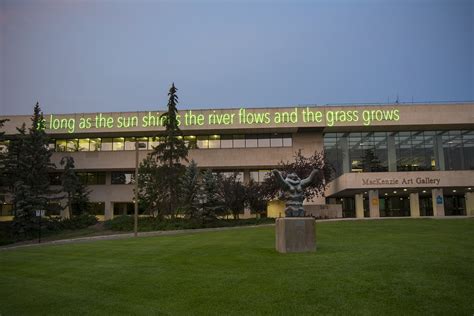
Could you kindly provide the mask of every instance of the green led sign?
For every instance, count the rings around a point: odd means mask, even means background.
[[[366,109],[345,109],[331,110],[306,107],[302,108],[296,108],[288,110],[279,110],[255,109],[249,110],[244,108],[227,110],[213,110],[203,111],[189,110],[181,111],[177,118],[180,126],[197,128],[202,127],[218,127],[231,126],[235,127],[296,126],[315,126],[319,127],[353,125],[360,123],[364,126],[368,126],[378,122],[395,122],[400,120],[400,110],[396,108]],[[120,115],[116,114],[110,115],[100,113],[88,115],[79,118],[65,115],[49,115],[46,125],[47,129],[52,131],[63,130],[73,133],[79,130],[84,131],[91,129],[122,129],[163,127],[165,118],[158,112],[148,112],[138,114]]]

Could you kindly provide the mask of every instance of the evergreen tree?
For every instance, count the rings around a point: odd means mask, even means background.
[[[2,192],[4,188],[7,184],[6,173],[5,174],[6,166],[6,153],[3,149],[5,148],[3,147],[1,148],[0,149],[0,192]],[[0,143],[4,144],[3,143],[5,140],[4,136],[4,132],[0,130]],[[9,120],[5,119],[2,119],[4,120],[0,120],[0,129],[3,127],[5,122]]]
[[[69,217],[86,213],[88,212],[89,204],[89,195],[90,191],[83,185],[76,173],[75,168],[74,161],[73,157],[65,156],[61,159],[60,164],[65,167],[61,176],[62,189],[67,195],[67,202]]]
[[[180,200],[181,208],[185,215],[191,218],[196,217],[196,210],[193,206],[193,202],[195,199],[198,192],[199,186],[199,171],[196,164],[194,160],[191,160],[190,164],[186,168],[186,170],[181,180],[181,196]]]
[[[33,220],[35,210],[47,210],[50,201],[60,199],[51,197],[51,194],[56,193],[49,190],[49,177],[48,172],[54,168],[54,164],[49,161],[52,153],[48,147],[48,138],[45,131],[45,122],[38,102],[34,108],[34,112],[31,119],[32,123],[27,135],[24,125],[18,130],[19,134],[16,141],[12,141],[9,147],[7,171],[12,178],[13,184],[13,198],[15,209],[15,214],[13,226],[20,233],[27,233]],[[12,151],[10,154],[10,147]]]
[[[200,188],[200,192],[201,198],[204,193],[205,198],[202,207],[202,219],[207,220],[215,219],[217,216],[222,215],[225,209],[220,197],[219,192],[218,180],[216,176],[211,172],[213,171],[209,169],[204,172],[202,180],[202,184]]]
[[[220,179],[220,191],[223,203],[225,214],[232,213],[234,219],[238,219],[240,214],[244,212],[245,207],[246,195],[246,191],[244,185],[238,180],[235,174],[228,177],[224,177]]]
[[[138,177],[138,196],[140,208],[146,210],[146,212],[153,216],[163,217],[164,213],[163,211],[165,207],[167,199],[167,190],[163,190],[164,183],[162,174],[164,170],[158,166],[156,159],[150,155],[149,155],[140,163]]]
[[[158,161],[162,170],[163,182],[164,186],[161,188],[167,191],[167,214],[174,216],[178,205],[178,200],[180,185],[180,178],[184,173],[185,168],[181,161],[183,160],[187,161],[188,149],[184,141],[183,135],[179,127],[178,112],[177,108],[178,98],[176,94],[177,90],[173,83],[169,91],[168,110],[160,116],[164,120],[165,132],[159,145],[155,147],[152,154]]]

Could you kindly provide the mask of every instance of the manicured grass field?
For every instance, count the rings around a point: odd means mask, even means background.
[[[318,252],[309,254],[278,254],[274,249],[274,227],[247,228],[228,231],[161,237],[155,237],[39,247],[0,251],[0,315],[25,315],[90,314],[101,315],[134,314],[150,315],[155,314],[212,314],[217,315],[238,314],[242,315],[257,314],[345,314],[400,315],[411,314],[474,315],[474,219],[435,220],[431,219],[401,220],[317,222]]]

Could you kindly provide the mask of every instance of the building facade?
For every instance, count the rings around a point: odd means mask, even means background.
[[[200,168],[209,168],[222,173],[236,173],[244,183],[251,178],[261,182],[269,171],[283,161],[291,161],[296,151],[300,150],[306,157],[317,151],[325,151],[335,170],[335,178],[329,185],[324,196],[304,203],[307,210],[316,209],[329,217],[365,217],[474,215],[474,103],[305,106],[274,108],[244,108],[209,110],[182,110],[179,114],[180,126],[190,147],[189,158],[195,160]],[[122,113],[45,114],[46,128],[51,139],[50,148],[54,151],[52,161],[60,168],[59,162],[64,155],[73,156],[81,180],[92,190],[90,197],[94,212],[101,218],[110,219],[115,215],[133,213],[133,188],[135,161],[135,142],[143,144],[139,151],[140,161],[160,140],[160,134],[164,130],[160,112],[128,112]],[[9,116],[4,129],[7,137],[14,137],[17,127],[30,122],[30,116]],[[11,218],[11,207],[4,196],[0,215],[3,220]],[[269,216],[282,216],[282,203],[274,202],[269,207]],[[51,175],[51,185],[59,185],[59,169]]]

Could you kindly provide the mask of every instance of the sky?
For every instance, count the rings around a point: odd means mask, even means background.
[[[163,110],[167,102],[167,92],[172,82],[177,86],[181,109],[242,107],[289,106],[308,104],[375,103],[400,102],[433,102],[474,100],[474,0],[422,0],[246,1],[222,1],[68,0],[0,0],[0,115],[31,114],[34,104],[39,101],[44,113],[109,112]]]

